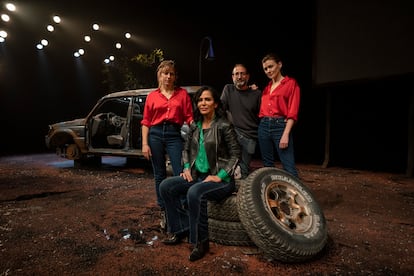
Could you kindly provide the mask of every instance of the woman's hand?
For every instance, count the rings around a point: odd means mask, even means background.
[[[192,174],[191,176],[191,171],[188,169],[184,169],[182,173],[180,173],[181,178],[182,177],[189,182],[193,181]]]
[[[205,182],[215,182],[217,183],[222,181],[221,178],[216,175],[209,175],[202,181]]]
[[[144,144],[143,146],[142,144],[142,153],[144,157],[148,160],[150,160],[150,159],[152,155],[151,150],[148,144]]]

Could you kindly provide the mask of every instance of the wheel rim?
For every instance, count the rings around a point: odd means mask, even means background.
[[[67,158],[72,160],[77,159],[80,157],[80,152],[78,146],[74,144],[70,144],[67,148],[66,152],[66,156]]]
[[[308,231],[312,225],[312,219],[311,212],[307,206],[306,199],[295,187],[283,182],[276,182],[269,183],[265,190],[265,201],[267,208],[273,219],[285,229],[291,232],[303,233]]]

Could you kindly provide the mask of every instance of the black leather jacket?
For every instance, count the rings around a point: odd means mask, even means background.
[[[233,177],[234,171],[240,159],[241,151],[233,125],[225,118],[216,118],[211,124],[209,131],[204,134],[204,143],[210,168],[210,173],[215,176],[221,169],[225,170],[229,176]],[[193,179],[197,178],[195,166],[195,162],[199,149],[200,130],[194,122],[190,127],[190,128],[186,142],[185,141],[182,157],[184,164],[189,163]]]

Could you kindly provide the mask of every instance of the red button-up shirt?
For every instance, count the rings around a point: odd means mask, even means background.
[[[187,91],[183,88],[177,87],[173,93],[170,99],[168,99],[161,93],[160,89],[156,89],[148,94],[144,108],[143,118],[141,124],[149,127],[160,124],[166,121],[180,125],[182,125],[185,123],[190,124],[193,119],[193,111],[192,106],[191,99]]]
[[[285,76],[277,87],[270,94],[270,90],[272,83],[272,81],[269,82],[267,86],[263,90],[259,115],[260,118],[265,117],[283,117],[297,121],[298,117],[299,108],[300,100],[300,88],[295,79]]]

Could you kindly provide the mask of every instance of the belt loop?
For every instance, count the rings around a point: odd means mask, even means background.
[[[170,126],[174,128],[178,131],[180,131],[181,127],[179,124],[167,121],[163,121],[162,124],[165,128],[166,127]]]
[[[278,122],[282,121],[283,122],[285,121],[285,117],[282,116],[278,117],[274,116],[276,117],[264,116],[266,117],[261,118],[268,121],[274,121]]]

